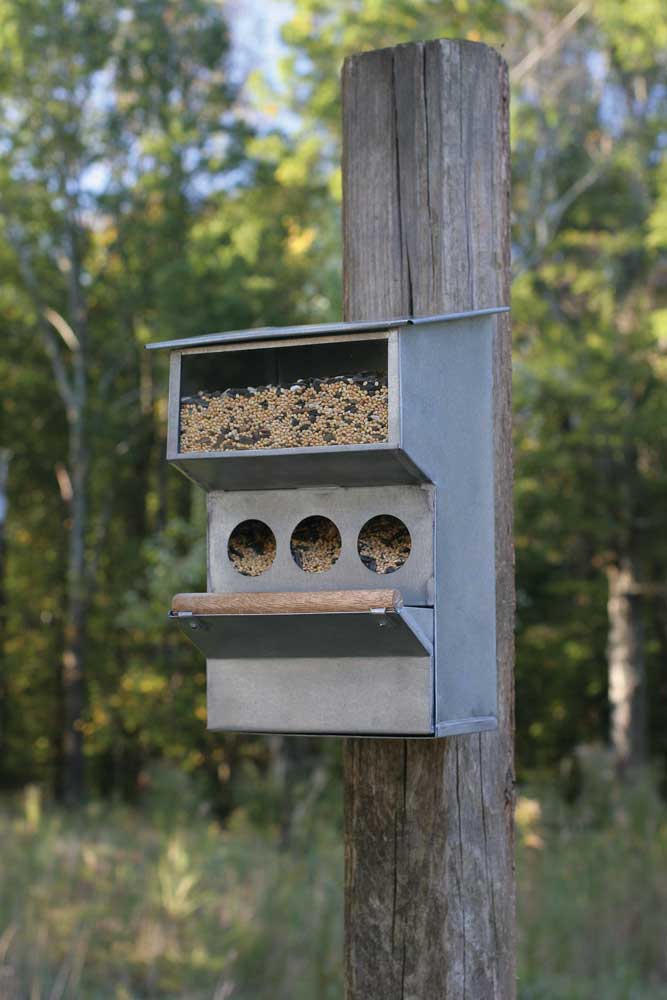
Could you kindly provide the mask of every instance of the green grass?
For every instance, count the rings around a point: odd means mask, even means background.
[[[186,797],[164,809],[135,810],[96,804],[73,816],[55,807],[43,807],[36,791],[30,789],[21,799],[0,807],[0,995],[2,999],[58,1000],[62,998],[209,998],[239,1000],[325,1000],[342,997],[341,968],[342,855],[338,830],[326,827],[297,830],[290,849],[281,849],[277,831],[259,832],[240,811],[224,830]],[[573,806],[565,806],[553,791],[529,792],[520,799],[518,813],[519,947],[519,996],[523,1000],[656,1000],[667,997],[667,809],[645,779],[623,792],[599,775]]]
[[[553,791],[520,798],[517,810],[518,917],[519,938],[519,1000],[664,1000],[667,996],[667,808],[658,796],[649,774],[644,775],[622,789],[614,780],[604,753],[588,751],[583,789],[574,805],[566,806]]]
[[[317,849],[299,842],[292,851],[282,851],[276,835],[259,835],[239,813],[226,830],[204,816],[179,812],[151,818],[129,809],[96,804],[75,816],[53,808],[43,812],[33,792],[22,809],[7,808],[0,810],[0,998],[56,999],[61,998],[204,998],[326,1000],[340,996],[340,890],[342,867],[338,835],[319,831]]]

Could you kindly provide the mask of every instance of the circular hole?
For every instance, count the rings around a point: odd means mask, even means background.
[[[270,568],[275,558],[276,552],[276,539],[271,529],[264,522],[250,519],[239,523],[231,533],[228,544],[228,556],[235,569],[242,575],[253,577],[260,575]]]
[[[333,566],[339,558],[341,549],[341,538],[339,530],[331,520],[322,516],[311,516],[301,521],[295,528],[291,536],[290,547],[293,558],[297,565],[303,570],[310,573],[325,572]]]
[[[411,536],[405,524],[397,517],[385,514],[374,517],[365,524],[359,534],[357,548],[362,562],[371,571],[380,574],[394,573],[407,561],[411,551]]]

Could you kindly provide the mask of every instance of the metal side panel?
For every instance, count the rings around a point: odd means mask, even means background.
[[[471,720],[494,718],[497,708],[494,482],[493,347],[493,317],[486,316],[464,323],[412,328],[401,335],[401,445],[435,483],[436,677],[436,722],[444,734],[471,730]]]
[[[414,627],[405,608],[398,612],[319,613],[252,615],[170,615],[184,633],[207,658],[240,660],[259,659],[275,662],[276,658],[306,659],[310,662],[332,655],[337,659],[430,657],[433,648],[426,631]]]
[[[334,658],[208,659],[207,664],[208,729],[242,732],[380,735],[433,735],[433,683],[430,657],[375,657]]]

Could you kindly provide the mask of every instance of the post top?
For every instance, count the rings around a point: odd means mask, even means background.
[[[293,337],[327,335],[341,333],[361,333],[394,329],[411,325],[436,324],[509,312],[507,305],[489,308],[421,317],[409,317],[359,322],[338,322],[322,324],[253,328],[234,331],[214,333],[168,341],[153,342],[146,345],[147,350],[168,349],[180,349],[224,343]]]

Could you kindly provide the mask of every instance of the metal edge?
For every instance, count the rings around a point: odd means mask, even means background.
[[[305,731],[287,730],[283,731],[271,730],[254,730],[222,728],[212,728],[206,725],[207,732],[235,733],[258,736],[270,736],[275,735],[286,736],[309,737],[321,739],[345,739],[350,738],[355,739],[410,740],[431,740],[438,737],[435,731],[416,733],[409,731],[389,734],[372,732],[357,732],[347,731],[335,732]]]
[[[496,730],[498,727],[498,722],[496,716],[482,716],[480,717],[472,717],[444,723],[436,723],[435,730],[435,735],[440,738],[449,736],[462,735]]]
[[[176,340],[153,342],[145,345],[146,350],[173,349],[181,349],[220,343],[231,343],[255,340],[355,332],[383,331],[406,326],[449,322],[482,316],[506,313],[510,311],[510,306],[497,306],[483,309],[433,315],[422,317],[405,317],[385,320],[369,321],[361,323],[347,322],[280,327],[253,328],[235,331],[219,332]]]
[[[298,483],[294,483],[294,475],[290,485],[282,481],[277,483],[274,478],[266,480],[267,467],[266,463],[287,460],[298,450],[297,458],[309,463],[318,458],[333,458],[341,463],[341,470],[358,453],[353,450],[360,446],[341,446],[333,457],[325,454],[333,448],[314,449],[284,449],[278,454],[268,451],[204,453],[167,454],[166,460],[191,482],[207,492],[233,492],[250,489],[267,489],[335,488],[339,486],[352,488],[376,485],[410,485],[431,486],[431,482],[423,471],[411,461],[401,449],[395,446],[360,453],[367,455],[372,468],[377,461],[381,464],[383,455],[389,455],[394,462],[396,474],[367,473],[362,482],[359,478],[341,480],[340,470],[335,478],[325,480],[312,474],[312,465],[300,475]],[[225,469],[238,477],[234,486],[229,486],[229,476],[224,483],[213,483],[199,472],[201,468],[196,459],[201,457],[212,463],[226,462]],[[248,485],[248,481],[241,478],[252,464],[246,466],[232,459],[241,456],[247,456],[261,461],[264,474],[264,485]],[[367,447],[378,449],[380,442]]]
[[[381,611],[382,615],[402,615],[403,607],[396,609],[379,607],[365,610],[329,611],[311,611],[273,612],[269,611],[260,613],[238,612],[223,614],[182,611],[174,611],[170,609],[167,613],[167,620],[178,622],[182,620],[214,619],[223,618],[246,618],[255,619],[275,617],[295,617],[309,615],[336,615],[340,616],[361,615],[378,615]],[[405,619],[407,625],[415,635],[428,654],[430,643],[421,630],[414,626],[413,621]],[[246,596],[253,596],[254,592],[248,591]],[[256,593],[261,596],[262,591]]]
[[[434,651],[434,642],[427,637],[417,623],[411,613],[411,606],[403,606],[396,609],[396,613],[404,620],[422,646],[428,653],[430,657],[433,657]]]
[[[183,460],[197,460],[212,459],[237,460],[241,461],[267,457],[284,458],[291,456],[350,454],[354,452],[392,451],[401,452],[399,441],[382,441],[349,445],[335,444],[319,446],[270,449],[227,450],[215,452],[179,452],[172,456],[168,455],[166,459],[170,461]]]
[[[181,387],[181,355],[177,352],[171,352],[170,357],[167,409],[168,416],[167,423],[167,459],[179,453],[180,445],[180,409]]]
[[[478,733],[497,729],[497,719],[493,716],[467,719],[438,725],[429,733],[417,733],[407,732],[399,733],[351,732],[343,731],[334,733],[330,732],[309,731],[243,730],[220,729],[207,727],[209,732],[235,732],[261,736],[279,735],[286,736],[305,736],[334,739],[339,738],[398,740],[404,739],[425,740]]]
[[[381,608],[355,611],[311,612],[304,611],[255,614],[251,613],[236,613],[232,615],[209,614],[186,612],[174,612],[171,608],[167,613],[167,621],[178,623],[195,623],[190,627],[194,629],[198,620],[229,618],[260,619],[275,617],[286,618],[296,618],[308,615],[324,615],[348,618],[352,616],[371,616],[375,618],[380,616],[389,617],[394,616],[401,619],[423,649],[423,656],[433,660],[434,645],[417,624],[410,613],[411,607],[403,605],[399,608]]]
[[[407,319],[407,325],[425,325],[434,323],[453,322],[460,320],[471,318],[476,318],[507,313],[511,311],[511,307],[507,306],[499,306],[473,310],[469,310],[456,313],[436,314],[424,317],[411,317]]]
[[[257,340],[279,339],[289,337],[301,337],[353,332],[366,333],[377,331],[382,332],[400,326],[408,325],[409,319],[383,320],[354,323],[343,322],[326,324],[316,324],[297,326],[253,328],[227,332],[223,331],[170,341],[154,342],[145,345],[145,350],[172,349],[184,349],[190,347],[206,346],[219,343],[232,343]]]

